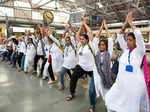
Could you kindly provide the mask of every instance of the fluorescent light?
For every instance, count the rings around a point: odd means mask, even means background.
[[[69,0],[67,1],[75,2],[75,0]]]

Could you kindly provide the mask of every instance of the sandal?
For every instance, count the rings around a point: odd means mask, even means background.
[[[57,89],[60,91],[64,90],[66,88],[62,85]]]
[[[72,100],[74,96],[72,95],[68,95],[66,98],[67,101],[71,101]]]

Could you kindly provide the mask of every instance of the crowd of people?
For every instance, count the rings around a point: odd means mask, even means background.
[[[37,75],[37,65],[40,59],[42,60],[42,65],[40,69],[40,77],[44,80],[48,80],[48,84],[53,84],[57,82],[56,76],[58,76],[59,82],[60,84],[57,90],[61,91],[65,89],[64,77],[67,73],[70,79],[69,90],[70,94],[66,97],[66,101],[72,101],[75,97],[76,90],[78,79],[89,76],[90,80],[89,94],[90,104],[89,112],[95,112],[96,99],[101,95],[106,107],[108,112],[150,112],[150,96],[149,81],[148,72],[146,72],[146,62],[145,47],[143,37],[140,31],[136,27],[133,23],[132,12],[128,12],[125,23],[120,32],[116,37],[115,40],[112,38],[109,30],[106,23],[106,19],[102,21],[101,26],[98,31],[94,37],[91,29],[86,23],[85,17],[82,17],[82,22],[78,31],[76,32],[71,24],[68,22],[69,26],[65,27],[65,31],[63,37],[58,39],[55,34],[51,31],[50,27],[42,27],[39,25],[36,26],[34,34],[31,34],[30,31],[25,31],[25,34],[19,37],[12,36],[12,35],[8,38],[3,39],[0,45],[0,57],[3,59],[0,61],[9,61],[12,67],[16,67],[19,72],[23,70],[25,74],[28,74],[30,68],[33,67],[32,75]],[[129,32],[125,37],[125,30],[129,25],[133,32]],[[121,52],[117,52],[113,49],[116,45],[120,47],[116,48]],[[101,36],[102,30],[105,30],[106,36]]]

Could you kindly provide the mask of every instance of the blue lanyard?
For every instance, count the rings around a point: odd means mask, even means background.
[[[130,58],[131,52],[134,50],[129,50],[128,61],[130,66]]]

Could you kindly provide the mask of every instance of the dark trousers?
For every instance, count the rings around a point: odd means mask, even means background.
[[[80,78],[85,74],[87,74],[91,77],[93,75],[93,71],[86,71],[82,69],[78,64],[75,68],[71,78],[70,85],[70,91],[71,95],[74,95],[77,83],[78,79]]]
[[[10,59],[11,57],[11,62],[10,63],[14,66],[16,66],[16,55],[18,55],[14,52],[12,53]]]
[[[55,81],[54,72],[53,74],[52,64],[50,62],[48,69],[49,74],[52,81]]]
[[[12,61],[11,60],[11,56],[13,52],[13,50],[8,50],[8,60]]]
[[[17,56],[17,62],[20,68],[21,68],[21,61],[24,54],[23,53],[19,53]]]
[[[40,58],[43,60],[44,60],[44,55],[36,55],[34,58],[34,71],[38,70],[37,69],[37,64]]]
[[[47,61],[47,58],[43,58],[45,59],[43,60],[41,69],[40,74],[42,76],[44,69],[44,67]]]

